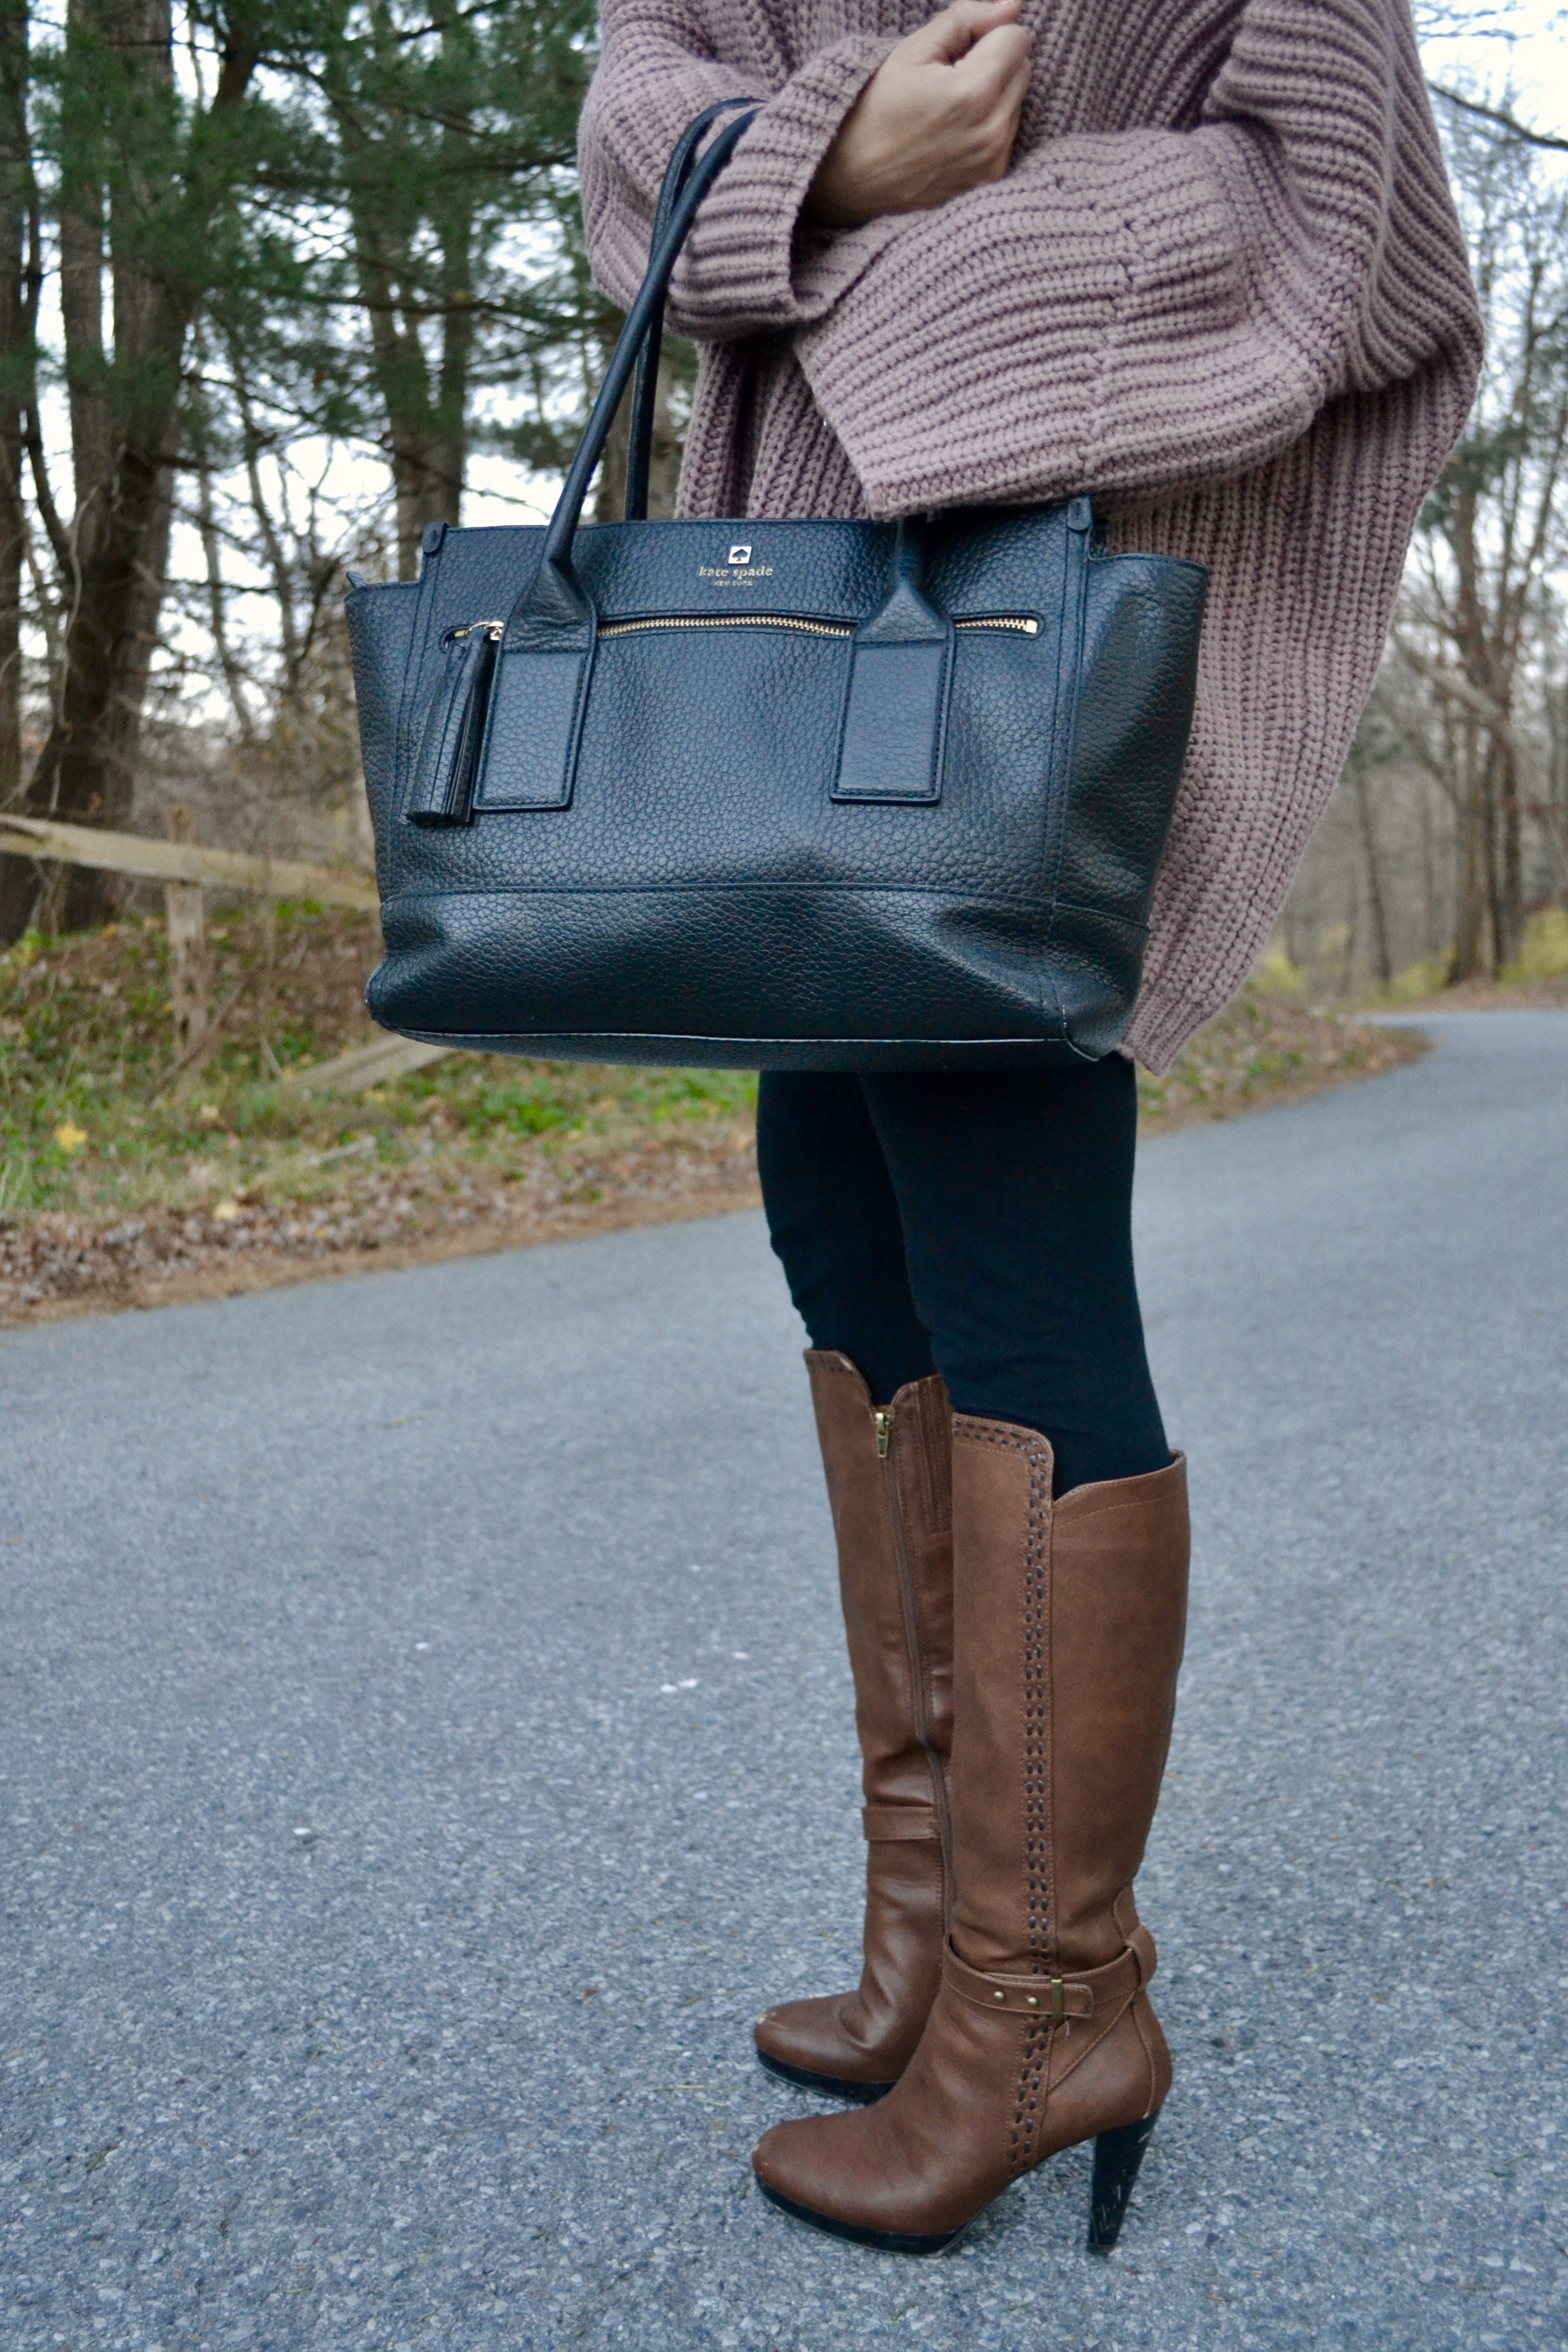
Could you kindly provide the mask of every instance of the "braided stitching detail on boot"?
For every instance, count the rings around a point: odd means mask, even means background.
[[[1050,1889],[1049,1685],[1047,1661],[1049,1633],[1049,1562],[1051,1454],[1037,1441],[1027,1446],[1030,1477],[1024,1594],[1025,1825],[1030,1968],[1033,1975],[1049,1974]],[[1025,2036],[1011,2147],[1012,2168],[1016,2173],[1032,2166],[1051,2030],[1047,2021],[1031,2019]]]
[[[1050,1974],[1050,1892],[1047,1863],[1051,1849],[1048,1651],[1050,1624],[1049,1552],[1053,1460],[1048,1444],[1034,1431],[971,1422],[967,1432],[973,1440],[1005,1448],[1026,1458],[1029,1480],[1023,1582],[1022,1676],[1024,1759],[1024,1822],[1029,1967],[1033,1975],[1045,1978]],[[1050,2015],[1029,2016],[1025,2031],[1009,2150],[1010,2170],[1016,2175],[1030,2168],[1036,2160],[1036,2137],[1043,2103],[1051,2028]]]

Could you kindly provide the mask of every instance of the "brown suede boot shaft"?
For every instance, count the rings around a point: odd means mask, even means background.
[[[775,2063],[826,2081],[868,2086],[894,2081],[914,2052],[940,1981],[947,1895],[944,1855],[950,1845],[947,1775],[952,1733],[951,1410],[938,1377],[908,1385],[879,1413],[855,1364],[837,1352],[809,1351],[806,1358],[837,1548],[842,1603],[856,1696],[868,1853],[863,1975],[856,1992],[775,2006],[755,2026],[758,2049]]]
[[[1145,1990],[1155,1955],[1131,1896],[1164,1769],[1184,1626],[1188,1542],[1184,1466],[1079,1490],[1054,1505],[1050,1445],[1028,1430],[961,1416],[954,1422],[955,1727],[952,1778],[956,1894],[942,1984],[919,2050],[892,2092],[874,2109],[783,2125],[763,2137],[753,2161],[763,2185],[805,2213],[921,2249],[960,2230],[1011,2179],[1062,2147],[1153,2114],[1170,2087],[1170,2057]]]

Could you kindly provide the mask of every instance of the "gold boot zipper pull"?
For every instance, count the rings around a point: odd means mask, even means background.
[[[879,1459],[886,1459],[889,1454],[894,1413],[893,1407],[873,1409],[878,1454]]]

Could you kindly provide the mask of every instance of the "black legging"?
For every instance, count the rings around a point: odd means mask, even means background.
[[[1132,1065],[1115,1054],[1100,1063],[1058,1070],[875,1076],[763,1073],[758,1105],[758,1157],[771,1236],[813,1346],[849,1356],[882,1405],[904,1384],[941,1370],[955,1411],[1021,1423],[1048,1435],[1056,1454],[1056,1490],[1163,1469],[1171,1458],[1148,1368],[1131,1260],[1131,1213],[1137,1087]]]

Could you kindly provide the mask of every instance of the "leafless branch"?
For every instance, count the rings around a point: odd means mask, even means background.
[[[1432,82],[1427,85],[1435,96],[1468,116],[1489,122],[1526,145],[1547,152],[1568,152],[1568,137],[1542,131],[1521,122],[1511,112],[1467,97],[1438,83]]]

